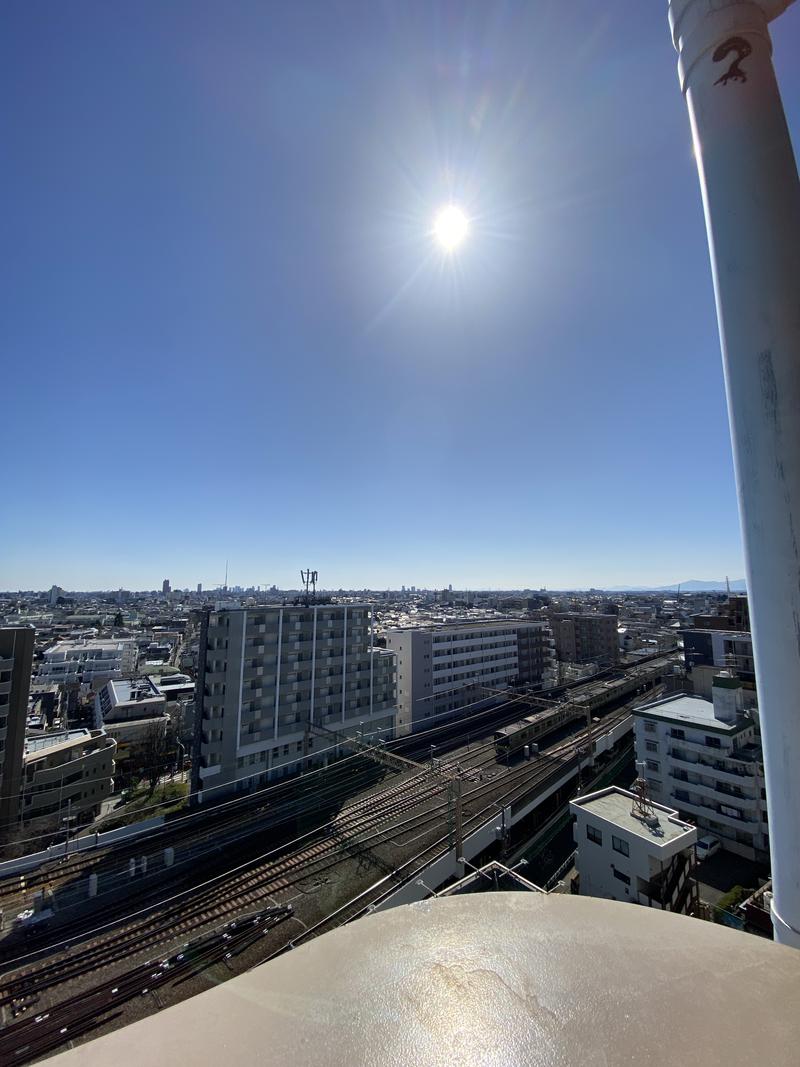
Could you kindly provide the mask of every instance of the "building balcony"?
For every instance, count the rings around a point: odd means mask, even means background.
[[[727,826],[737,828],[752,833],[758,833],[761,823],[756,819],[740,818],[721,812],[714,803],[705,804],[697,799],[680,799],[676,792],[671,792],[670,799],[676,808],[682,812],[693,813],[722,823]]]
[[[712,784],[689,781],[681,776],[681,774],[671,771],[668,776],[675,781],[684,785],[690,792],[696,791],[722,803],[720,797],[727,797],[734,801],[742,802],[750,806],[756,805],[756,797],[754,793],[748,794],[743,791],[735,789],[723,782]]]
[[[744,779],[753,779],[755,775],[755,764],[749,764],[729,765],[720,760],[702,757],[694,759],[690,759],[676,753],[675,749],[669,748],[668,753],[669,758],[685,766],[695,768],[706,768],[713,771],[715,776],[719,776],[724,781],[735,783]],[[726,754],[724,759],[731,759],[730,755]]]

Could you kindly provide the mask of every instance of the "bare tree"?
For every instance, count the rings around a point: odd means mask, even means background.
[[[169,756],[165,725],[163,719],[155,719],[147,728],[142,751],[144,762],[144,771],[149,787],[149,795],[153,794],[160,778],[165,772]]]

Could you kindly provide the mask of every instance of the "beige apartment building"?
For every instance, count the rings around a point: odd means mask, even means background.
[[[74,819],[78,824],[88,822],[99,814],[101,802],[112,794],[116,742],[102,730],[81,729],[27,737],[23,759],[23,774],[20,792],[21,822],[50,817],[59,821],[66,818]]]
[[[618,616],[607,614],[550,613],[550,620],[558,658],[561,662],[574,663],[596,663],[601,666],[608,666],[616,663],[619,659]]]

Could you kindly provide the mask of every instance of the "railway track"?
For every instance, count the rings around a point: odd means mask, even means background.
[[[174,984],[242,953],[292,915],[291,906],[266,909],[244,919],[228,924],[221,930],[187,945],[180,952],[134,967],[118,978],[101,983],[62,1002],[55,1011],[47,1011],[32,1015],[0,1031],[0,1061],[4,1064],[21,1064],[45,1054],[96,1027],[99,1019],[118,1010],[133,998],[157,993],[158,989],[168,984]]]
[[[375,767],[358,754],[345,758],[330,767],[308,772],[299,778],[271,785],[245,797],[239,797],[200,811],[187,813],[146,836],[148,850],[170,844],[184,855],[181,863],[196,862],[211,853],[218,853],[220,839],[231,845],[270,829],[277,829],[342,802],[359,785],[375,781]],[[50,864],[23,877],[13,875],[0,880],[0,906],[7,913],[29,906],[32,893],[39,889],[57,890],[93,872],[103,877],[101,895],[122,886],[140,896],[145,890],[130,883],[129,863],[142,855],[142,841],[134,839],[130,842],[99,853],[88,852]],[[411,738],[400,738],[386,746],[393,751],[411,753],[427,752],[434,736],[441,748],[447,741],[463,740],[464,728],[476,731],[491,729],[518,719],[525,696],[515,696],[499,705],[482,710],[456,722],[446,722]],[[548,691],[548,699],[579,689],[607,675],[621,673],[619,668],[610,668],[585,682],[573,683]],[[655,654],[640,662],[661,661],[667,664],[671,654],[667,652]],[[332,771],[336,777],[343,770],[345,781],[326,782]],[[109,859],[119,865],[115,873],[108,870]],[[626,669],[633,670],[642,665],[638,663]]]
[[[6,968],[0,989],[0,1000],[15,1018],[0,1034],[0,1062],[24,1063],[90,1030],[126,999],[151,992],[166,973],[173,982],[176,973],[166,946],[197,931],[200,938],[215,936],[207,932],[208,924],[236,909],[258,904],[258,914],[266,914],[265,901],[274,907],[271,896],[331,871],[333,866],[348,859],[347,844],[368,851],[395,844],[408,834],[441,824],[445,804],[445,773],[461,775],[467,788],[462,788],[465,834],[487,820],[497,803],[506,804],[531,792],[579,761],[576,752],[589,733],[585,729],[504,774],[502,780],[481,781],[481,767],[496,761],[493,743],[475,746],[465,767],[463,760],[441,763],[438,776],[428,770],[348,805],[313,839],[281,857],[270,853],[212,880],[209,885],[182,893],[153,913],[100,933],[88,943],[75,946],[59,959],[35,967],[30,959],[14,961]],[[401,864],[390,868],[377,883],[294,939],[293,945],[364,914],[443,852],[449,839],[440,835]],[[115,975],[108,974],[85,992],[61,1000],[32,1017],[37,997],[158,948],[163,958],[157,967],[146,961]],[[249,942],[242,927],[242,943],[251,948],[264,932],[251,930]],[[603,725],[612,726],[629,713],[624,710],[609,716]],[[503,789],[487,806],[487,793],[495,793],[501,781]]]

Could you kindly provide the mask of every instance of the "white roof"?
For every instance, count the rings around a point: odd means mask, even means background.
[[[714,703],[696,695],[673,695],[650,704],[642,705],[634,709],[634,714],[644,717],[677,720],[700,726],[711,727],[720,730],[732,731],[737,729],[737,725],[716,718]]]
[[[659,823],[652,825],[632,813],[635,794],[617,787],[610,788],[572,800],[571,807],[578,808],[621,829],[628,836],[632,835],[642,838],[655,845],[662,846],[686,836],[686,846],[693,843],[696,838],[696,828],[678,817],[677,811],[661,804],[651,803]]]

